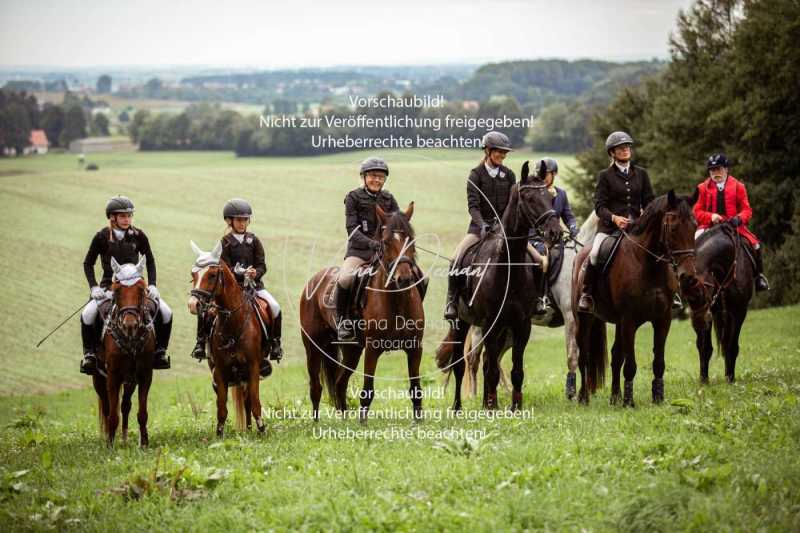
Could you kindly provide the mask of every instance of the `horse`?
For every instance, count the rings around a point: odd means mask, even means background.
[[[111,266],[114,274],[111,287],[112,297],[104,327],[104,331],[98,356],[104,368],[93,376],[93,385],[98,397],[98,414],[101,428],[106,438],[108,446],[113,446],[121,409],[122,421],[122,440],[127,441],[128,423],[132,395],[138,384],[138,420],[140,435],[140,446],[144,448],[149,445],[147,426],[148,416],[147,401],[153,373],[153,359],[155,348],[155,337],[153,319],[157,311],[156,303],[148,298],[143,275],[146,259],[142,256],[137,264],[120,264],[112,257]],[[123,387],[122,401],[120,406],[120,391]]]
[[[696,277],[694,235],[697,225],[692,212],[690,199],[678,197],[671,189],[668,194],[655,198],[644,210],[641,216],[622,234],[616,255],[612,260],[603,279],[598,279],[594,289],[595,306],[592,313],[577,312],[577,304],[583,279],[583,266],[589,255],[589,246],[579,253],[573,269],[573,313],[577,320],[576,339],[579,349],[579,366],[581,374],[579,402],[589,404],[589,394],[604,384],[607,361],[606,322],[616,324],[615,340],[612,349],[612,380],[611,405],[617,405],[620,400],[620,369],[625,373],[623,406],[634,407],[633,382],[636,373],[635,336],[637,329],[645,322],[651,322],[654,329],[652,400],[655,405],[664,400],[663,372],[665,368],[664,349],[672,318],[671,309],[672,296],[679,286],[688,299],[694,313],[703,313],[704,289]]]
[[[250,429],[254,417],[259,434],[266,430],[262,415],[259,386],[260,376],[259,371],[265,332],[273,319],[265,302],[261,302],[252,292],[240,287],[232,270],[220,257],[223,243],[219,242],[211,252],[205,252],[193,242],[189,242],[196,256],[192,272],[192,288],[190,292],[189,306],[190,312],[199,314],[202,320],[213,323],[209,338],[210,352],[208,363],[212,376],[212,388],[216,394],[217,406],[216,436],[222,439],[227,415],[228,386],[232,388],[238,430]]]
[[[363,275],[368,277],[361,319],[355,321],[358,341],[350,343],[337,341],[335,314],[332,298],[339,268],[329,267],[314,274],[305,285],[300,298],[300,312],[301,334],[306,353],[310,395],[315,422],[319,420],[319,405],[323,388],[320,378],[322,374],[328,394],[333,397],[336,410],[343,413],[347,408],[347,388],[350,377],[357,367],[363,350],[365,355],[363,389],[360,394],[359,420],[366,423],[374,392],[374,378],[379,356],[390,349],[402,349],[406,354],[410,387],[409,391],[415,420],[422,417],[422,390],[420,382],[419,369],[422,356],[422,341],[425,325],[422,282],[415,273],[416,267],[415,233],[410,223],[414,210],[413,201],[405,211],[387,213],[379,206],[375,206],[379,224],[374,237],[382,245],[373,262],[354,279],[355,288]]]
[[[453,410],[458,411],[462,408],[461,391],[465,368],[464,349],[469,325],[480,327],[485,335],[483,342],[486,352],[484,359],[484,385],[483,406],[487,409],[497,409],[497,387],[500,377],[498,360],[507,332],[512,334],[512,410],[519,410],[522,406],[523,360],[524,350],[530,336],[532,315],[540,284],[536,282],[527,250],[529,231],[534,228],[543,233],[545,243],[550,247],[561,236],[561,229],[552,207],[551,197],[544,182],[545,165],[541,164],[539,176],[529,176],[529,162],[524,162],[520,182],[513,186],[499,228],[495,226],[485,239],[463,255],[475,255],[466,275],[478,278],[467,299],[462,294],[458,303],[458,318],[451,322],[449,331],[437,350],[437,366],[444,372],[452,371],[456,379]],[[461,265],[453,265],[454,270]]]
[[[561,242],[563,257],[559,272],[555,281],[550,287],[552,302],[556,305],[550,312],[541,317],[534,315],[532,321],[534,325],[551,328],[564,326],[568,370],[566,378],[565,391],[567,400],[573,400],[576,395],[576,372],[578,365],[578,348],[575,339],[575,330],[576,322],[572,312],[572,268],[579,249],[592,241],[597,231],[598,218],[593,211],[581,227],[577,238],[565,237]],[[472,396],[476,396],[477,382],[477,372],[481,361],[483,332],[480,327],[472,326],[465,342],[465,350],[468,370],[465,386]],[[507,333],[498,358],[498,365],[506,351],[511,348],[513,340],[511,335]],[[505,374],[500,366],[500,384],[507,388]]]
[[[735,228],[729,224],[720,224],[700,234],[696,242],[697,256],[696,263],[697,275],[709,292],[708,305],[713,318],[713,326],[718,344],[725,359],[725,373],[728,383],[735,383],[735,366],[739,351],[739,337],[753,293],[755,270],[753,262],[748,256],[744,243]],[[711,333],[712,327],[711,321],[694,325],[700,362],[700,382],[708,384],[708,365],[713,352]]]

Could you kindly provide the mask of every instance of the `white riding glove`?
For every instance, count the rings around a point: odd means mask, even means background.
[[[148,288],[148,294],[152,299],[156,300],[160,299],[160,294],[156,286],[151,284]]]
[[[98,286],[95,286],[91,288],[91,298],[97,301],[99,301],[105,299],[105,291],[102,287]]]

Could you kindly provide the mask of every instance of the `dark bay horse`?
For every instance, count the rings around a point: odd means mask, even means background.
[[[266,304],[240,286],[228,265],[219,259],[223,248],[220,241],[211,252],[204,252],[192,241],[192,248],[197,257],[192,270],[192,287],[189,309],[213,321],[208,362],[212,375],[217,402],[217,436],[222,438],[228,412],[227,408],[228,386],[232,387],[236,417],[237,429],[251,428],[251,415],[255,420],[259,433],[265,432],[259,388],[260,376],[259,371],[262,354],[263,331],[256,312],[260,312],[263,320],[268,327],[273,319]]]
[[[739,337],[754,290],[754,266],[746,251],[744,243],[734,227],[727,223],[718,225],[702,233],[696,241],[697,256],[696,261],[697,275],[709,292],[708,304],[713,318],[713,326],[719,346],[725,359],[725,375],[729,383],[735,382],[735,366],[739,351]],[[713,352],[711,332],[712,326],[710,322],[694,324],[700,363],[700,379],[702,383],[708,383],[708,365]]]
[[[143,274],[145,260],[143,255],[138,264],[125,264],[120,266],[112,256],[111,264],[114,275],[111,290],[113,295],[101,345],[98,355],[106,371],[93,375],[93,384],[98,397],[100,423],[110,447],[113,443],[120,418],[120,409],[122,416],[122,439],[127,440],[128,421],[133,393],[138,384],[138,421],[140,433],[140,446],[145,447],[149,444],[147,425],[148,418],[147,401],[153,373],[153,356],[155,349],[155,338],[153,322],[157,307],[154,301],[148,299]],[[120,406],[120,389],[124,387],[122,401]]]
[[[500,227],[486,238],[472,261],[470,275],[475,279],[468,294],[461,294],[458,305],[458,318],[450,323],[450,330],[437,351],[437,365],[445,372],[452,370],[456,378],[453,410],[460,410],[462,406],[461,396],[465,365],[464,346],[470,325],[480,327],[484,333],[483,344],[485,350],[483,367],[484,379],[483,407],[489,409],[497,409],[497,388],[500,377],[499,359],[508,331],[512,336],[512,409],[520,409],[522,405],[522,386],[524,377],[523,354],[530,336],[532,315],[540,284],[535,282],[531,259],[527,251],[529,230],[536,228],[541,231],[549,247],[561,237],[561,228],[552,208],[552,198],[543,180],[545,165],[540,165],[543,174],[529,178],[529,163],[523,165],[520,182],[512,187],[509,201],[502,216]]]
[[[410,387],[409,392],[415,418],[422,416],[422,391],[419,374],[424,330],[424,313],[418,279],[414,271],[416,264],[415,236],[410,222],[414,209],[413,201],[405,211],[386,213],[377,205],[376,212],[380,223],[374,238],[382,243],[382,248],[372,265],[368,264],[363,268],[373,270],[366,289],[366,301],[356,326],[358,342],[341,344],[337,340],[334,304],[331,298],[339,269],[330,267],[316,273],[306,284],[300,298],[301,335],[306,352],[310,386],[310,394],[315,421],[319,415],[319,405],[323,387],[320,378],[322,374],[329,394],[333,396],[336,409],[342,411],[347,409],[347,388],[350,376],[357,368],[362,350],[365,354],[363,390],[360,395],[360,420],[366,421],[374,393],[374,377],[379,356],[388,350],[401,350],[406,352]]]
[[[664,398],[663,382],[665,342],[671,325],[671,299],[680,282],[681,292],[686,295],[693,310],[703,313],[704,289],[695,276],[695,250],[694,235],[697,225],[692,212],[690,199],[678,197],[671,191],[667,194],[654,199],[623,236],[615,257],[606,274],[595,283],[594,293],[595,307],[593,313],[577,313],[577,303],[583,278],[583,263],[588,260],[590,245],[581,251],[575,263],[573,274],[573,307],[577,321],[576,338],[579,349],[579,367],[581,374],[579,402],[589,403],[589,394],[604,383],[607,360],[606,322],[616,324],[615,340],[612,349],[612,381],[611,404],[620,402],[620,369],[625,377],[623,405],[634,407],[633,382],[637,369],[635,355],[635,333],[644,322],[651,322],[654,329],[652,400],[659,404]]]

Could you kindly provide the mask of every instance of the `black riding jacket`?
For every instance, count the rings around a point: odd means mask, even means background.
[[[378,226],[377,216],[375,208],[377,203],[387,213],[399,210],[399,206],[391,193],[384,189],[376,194],[371,193],[364,187],[360,187],[349,192],[344,200],[348,243],[345,257],[355,256],[368,261],[373,255],[371,244]]]
[[[92,240],[84,260],[84,272],[90,288],[98,285],[94,268],[97,259],[100,255],[103,274],[99,286],[106,288],[111,286],[113,272],[111,266],[112,256],[120,265],[128,263],[138,264],[140,254],[145,255],[148,283],[156,286],[156,266],[153,254],[147,237],[141,229],[130,226],[126,231],[122,240],[117,240],[111,227],[105,227],[96,233]]]
[[[468,208],[471,218],[468,232],[478,235],[483,223],[490,223],[497,218],[501,218],[510,198],[511,189],[516,181],[514,172],[507,167],[501,165],[498,175],[493,178],[488,172],[483,162],[470,171],[467,182],[467,198]]]
[[[231,232],[221,239],[223,249],[221,254],[221,258],[229,267],[232,271],[237,263],[245,268],[252,267],[256,270],[256,274],[254,278],[256,289],[260,290],[264,287],[262,279],[267,269],[265,261],[265,252],[262,244],[258,238],[252,233],[246,232],[241,244]],[[244,285],[244,275],[233,272],[240,285]]]
[[[639,217],[646,206],[653,200],[654,196],[649,176],[644,168],[630,164],[627,177],[614,163],[609,167],[603,170],[598,174],[595,194],[595,211],[600,220],[598,226],[598,231],[608,234],[618,230],[612,221],[612,215],[627,217],[633,220]]]

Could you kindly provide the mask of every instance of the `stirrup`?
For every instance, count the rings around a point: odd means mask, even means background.
[[[458,318],[458,313],[456,304],[454,299],[447,302],[445,309],[444,316],[445,320],[454,320]]]
[[[200,361],[206,358],[205,341],[198,341],[195,346],[190,356]]]
[[[166,355],[166,350],[162,348],[157,350],[154,354],[153,369],[158,370],[165,370],[171,368],[171,364],[170,359],[168,355]]]
[[[272,366],[268,358],[262,357],[260,365],[260,376],[265,378],[272,374]]]
[[[764,274],[759,274],[756,278],[755,285],[756,291],[759,292],[770,290],[769,283]]]
[[[87,351],[81,361],[80,366],[80,372],[87,375],[96,375],[98,372],[98,364],[96,354]]]
[[[593,312],[594,304],[593,298],[590,294],[586,293],[582,293],[578,303],[578,311],[580,312],[589,313]]]
[[[271,348],[268,355],[270,360],[274,360],[279,362],[282,360],[284,353],[279,339],[273,339]]]
[[[356,337],[355,332],[344,324],[344,318],[337,329],[337,337],[340,342],[351,342],[357,340]]]

